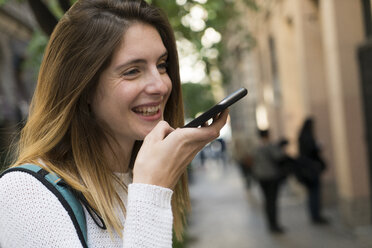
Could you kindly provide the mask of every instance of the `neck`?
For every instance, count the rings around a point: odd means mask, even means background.
[[[106,154],[106,158],[108,161],[110,165],[111,170],[114,172],[124,173],[128,172],[132,151],[134,145],[134,141],[118,140],[118,142],[110,142],[110,143],[112,150],[110,148],[106,146],[105,153]],[[114,156],[112,156],[112,152],[114,153]]]

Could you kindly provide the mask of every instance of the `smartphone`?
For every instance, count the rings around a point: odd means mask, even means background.
[[[240,88],[240,89],[234,92],[225,98],[217,104],[184,126],[185,127],[198,127],[202,125],[210,119],[214,117],[218,114],[242,98],[247,95],[248,91],[244,88]]]

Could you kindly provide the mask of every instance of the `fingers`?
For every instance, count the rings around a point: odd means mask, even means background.
[[[187,144],[191,144],[199,150],[205,145],[215,139],[219,137],[221,129],[226,123],[229,111],[225,110],[218,116],[213,119],[213,123],[209,125],[207,123],[200,128],[179,128],[175,130],[169,131],[162,135],[159,134],[158,139],[164,139],[166,135],[173,131],[167,138],[168,142],[170,142],[175,146],[182,143]]]
[[[226,123],[229,111],[227,108],[226,110],[225,110],[217,116],[213,118],[213,121],[211,125],[205,127],[204,129],[208,129],[209,130],[208,135],[210,136],[208,140],[211,141],[219,137],[220,133],[220,131]]]
[[[200,142],[204,145],[209,142],[219,137],[220,133],[220,131],[222,128],[226,123],[229,111],[225,110],[218,116],[214,118],[213,119],[213,123],[209,125],[205,124],[200,128],[183,128],[179,131],[183,133],[183,138],[190,139],[188,140]]]
[[[203,127],[207,127],[208,125],[208,121],[204,123],[200,126]]]
[[[215,126],[216,128],[220,130],[226,123],[228,117],[229,111],[229,109],[227,109],[225,110],[217,116],[213,118],[213,124],[212,122],[211,126]]]
[[[168,135],[175,130],[165,121],[160,121],[153,129],[145,138],[145,140],[162,140]]]

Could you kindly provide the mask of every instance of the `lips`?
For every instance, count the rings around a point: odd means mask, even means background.
[[[150,106],[141,106],[135,107],[131,110],[134,112],[141,115],[146,116],[150,116],[155,115],[159,112],[161,105],[159,104],[160,105]]]

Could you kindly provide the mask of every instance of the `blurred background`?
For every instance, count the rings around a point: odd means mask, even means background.
[[[231,107],[228,125],[221,131],[221,138],[209,145],[198,155],[189,168],[192,211],[189,217],[184,242],[174,246],[181,247],[372,247],[372,204],[372,33],[371,0],[154,0],[148,1],[162,8],[167,14],[175,31],[179,53],[186,120],[192,119],[228,94],[241,87],[247,88],[249,92],[247,97]],[[74,1],[64,0],[0,0],[0,159],[2,168],[8,165],[9,148],[26,118],[44,48],[57,21]],[[287,230],[284,235],[276,236],[266,232],[261,208],[262,199],[254,179],[250,180],[241,165],[249,167],[253,162],[253,152],[258,143],[257,130],[269,129],[273,140],[288,139],[287,153],[293,157],[298,156],[298,135],[303,122],[309,116],[315,120],[315,134],[328,168],[322,177],[323,185],[322,197],[326,212],[331,218],[330,225],[319,227],[310,226],[306,217],[304,188],[291,175],[286,181],[280,197],[281,219]]]

